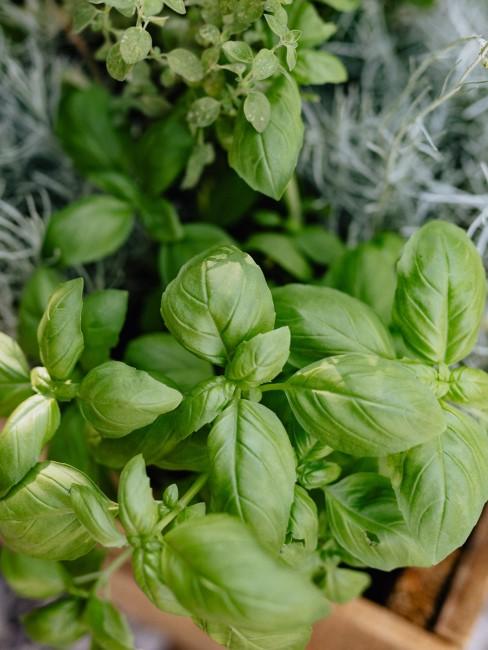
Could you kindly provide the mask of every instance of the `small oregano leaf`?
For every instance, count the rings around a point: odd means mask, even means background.
[[[120,42],[120,53],[122,58],[127,64],[132,65],[144,60],[151,50],[152,44],[151,34],[143,28],[134,26],[127,29],[123,32]]]
[[[244,113],[246,118],[253,126],[258,133],[264,132],[268,125],[271,118],[271,106],[265,94],[258,91],[251,91],[247,96],[244,103]]]
[[[187,81],[191,83],[196,83],[202,80],[204,76],[204,70],[203,65],[199,58],[192,51],[182,48],[177,48],[167,53],[168,64],[171,70],[176,74],[180,76]]]

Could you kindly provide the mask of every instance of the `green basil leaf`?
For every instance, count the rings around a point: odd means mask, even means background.
[[[301,117],[301,100],[296,82],[287,75],[282,75],[275,79],[266,94],[272,110],[269,123],[264,133],[258,133],[246,118],[243,111],[238,117],[229,154],[229,164],[252,188],[277,200],[281,198],[295,170],[303,139],[303,123]]]
[[[93,538],[100,544],[107,547],[123,547],[126,543],[125,536],[119,531],[115,524],[115,521],[108,508],[106,499],[102,498],[98,491],[94,490],[87,486],[78,485],[74,485],[71,489],[70,493],[71,497],[71,503],[78,519],[85,527]]]
[[[277,325],[290,327],[291,334],[291,351],[289,363],[298,368],[329,356],[351,352],[371,353],[388,358],[395,358],[395,353],[391,337],[377,316],[370,308],[353,298],[329,288],[298,285],[291,284],[274,290],[273,295],[277,316]]]
[[[35,642],[55,648],[61,648],[69,646],[86,634],[87,630],[82,621],[83,601],[75,598],[66,598],[54,602],[30,612],[22,618],[23,625],[29,637]]]
[[[89,600],[84,614],[83,619],[93,638],[104,650],[134,650],[134,639],[131,631],[125,616],[116,609],[111,603],[104,601],[92,596]]]
[[[234,650],[303,650],[309,641],[311,634],[311,628],[307,626],[281,632],[264,633],[236,627],[208,623],[201,624],[201,627],[208,635],[218,643],[227,648]]]
[[[88,370],[108,360],[110,350],[116,346],[119,340],[119,335],[124,324],[127,310],[128,295],[126,291],[111,289],[92,292],[84,299],[81,324],[85,347],[81,359],[81,363],[84,369]]]
[[[304,228],[296,235],[295,240],[298,248],[306,257],[316,264],[324,266],[329,266],[335,263],[341,258],[344,253],[345,246],[338,237],[333,233],[326,230],[320,226],[309,226]]]
[[[162,305],[162,315],[169,330],[182,345],[195,354],[219,365],[224,365],[234,350],[242,341],[272,329],[275,315],[271,294],[261,270],[249,256],[231,245],[223,245],[193,259],[185,265],[163,294]]]
[[[294,498],[291,509],[290,518],[288,526],[288,535],[292,541],[298,541],[303,543],[305,550],[312,552],[316,550],[318,539],[319,526],[317,506],[306,490],[297,485],[295,487]]]
[[[488,498],[488,479],[486,471],[488,460],[488,441],[482,426],[473,418],[450,406],[445,406],[447,429],[441,436],[389,459],[390,474],[399,505],[411,534],[417,540],[430,564],[437,564],[453,551],[464,544],[479,518],[484,505]]]
[[[0,433],[0,497],[2,497],[27,474],[38,461],[43,446],[51,439],[59,425],[60,419],[59,407],[56,400],[39,395],[34,395],[19,405],[9,417]]]
[[[315,85],[321,85],[329,83],[338,84],[343,83],[347,81],[348,75],[347,70],[339,58],[325,51],[320,51],[309,49],[300,49],[298,53],[297,62],[292,74],[300,84]]]
[[[207,446],[207,431],[204,429],[186,438],[169,452],[160,457],[159,456],[154,460],[154,464],[158,467],[175,471],[189,471],[201,473],[209,473],[209,462]]]
[[[477,410],[484,411],[488,411],[488,374],[482,370],[463,366],[464,367],[455,368],[452,372],[448,386],[448,391],[447,398],[455,402],[463,404],[468,408],[473,408]]]
[[[0,535],[8,546],[15,551],[36,557],[54,560],[73,560],[87,553],[94,547],[94,542],[86,530],[79,522],[71,505],[70,490],[73,485],[86,485],[95,487],[88,477],[74,468],[54,462],[37,464],[25,477],[4,499],[0,500]]]
[[[135,430],[151,423],[161,414],[174,410],[181,403],[182,396],[178,391],[154,379],[148,373],[133,368],[121,362],[109,361],[91,370],[82,381],[79,394],[79,405],[81,412],[86,419],[102,436],[115,438],[122,437]]]
[[[317,0],[322,3],[330,6],[338,11],[342,11],[347,12],[353,11],[359,7],[361,0]]]
[[[31,359],[35,361],[40,361],[37,333],[39,323],[48,304],[51,295],[63,280],[63,276],[57,271],[46,267],[40,266],[34,272],[25,285],[21,295],[18,317],[18,327],[19,341],[22,348]]]
[[[204,76],[204,70],[203,65],[198,56],[191,51],[183,48],[177,48],[167,53],[167,59],[169,67],[174,73],[180,76],[187,81],[191,83],[196,83],[202,80]]]
[[[149,194],[157,196],[164,191],[178,178],[185,168],[193,147],[193,139],[182,110],[174,110],[164,119],[153,123],[145,132],[137,145],[136,154],[137,165],[140,175],[140,182]]]
[[[290,29],[295,29],[301,32],[299,44],[300,48],[312,48],[321,45],[337,32],[337,26],[331,22],[324,22],[314,6],[311,2],[300,1],[291,3],[287,8],[289,15],[289,25]]]
[[[122,246],[129,236],[132,230],[134,221],[134,211],[130,205],[112,196],[96,195],[80,199],[52,216],[47,227],[44,243],[44,251],[46,255],[53,256],[64,266],[74,266],[99,260],[112,254]]]
[[[360,596],[371,584],[371,578],[367,573],[354,570],[329,566],[326,571],[323,588],[325,596],[332,602],[340,604],[346,603]]]
[[[327,604],[317,589],[306,578],[290,569],[264,550],[244,524],[227,515],[212,515],[192,520],[173,529],[165,537],[161,561],[162,576],[181,604],[198,618],[221,624],[253,629],[257,631],[274,633],[277,629],[290,630],[309,625],[327,613]]]
[[[135,26],[134,27],[130,27],[123,32],[120,41],[120,53],[123,59],[127,64],[132,65],[144,60],[149,53],[152,47],[152,42],[151,35],[144,28]]]
[[[486,289],[486,279],[481,259],[474,245],[461,228],[445,222],[432,221],[416,232],[406,244],[398,265],[398,286],[395,299],[395,321],[407,345],[419,356],[432,362],[456,363],[468,355],[476,342],[485,305]]]
[[[153,496],[142,455],[138,455],[128,462],[121,473],[120,478],[118,495],[121,521],[128,535],[133,536],[146,536],[151,534],[158,520],[158,508]]]
[[[288,327],[283,327],[264,334],[259,334],[239,345],[234,356],[226,370],[226,376],[229,380],[237,383],[244,389],[256,387],[275,378],[282,370],[288,359],[290,347],[290,332]]]
[[[386,571],[402,566],[424,566],[429,564],[429,558],[424,556],[415,537],[410,535],[397,503],[393,489],[388,479],[376,473],[358,473],[349,476],[326,489],[327,518],[332,534],[338,543],[353,557],[368,566]]]
[[[286,271],[295,278],[304,281],[310,281],[313,276],[313,271],[306,258],[299,249],[295,240],[293,237],[280,233],[264,233],[260,232],[252,235],[246,243],[246,248],[250,250],[257,250]]]
[[[238,516],[249,525],[258,539],[271,548],[279,550],[284,542],[289,520],[290,510],[293,500],[293,492],[296,479],[294,454],[285,429],[276,415],[266,407],[257,403],[240,399],[233,402],[216,420],[208,438],[211,471],[210,476],[210,488],[212,509],[217,512],[226,512]]]
[[[70,576],[61,563],[45,559],[40,559],[16,553],[5,547],[1,550],[0,561],[0,568],[2,576],[11,588],[19,595],[25,598],[40,600],[60,595],[66,590],[70,582]]]
[[[387,360],[376,356],[351,353],[319,361],[299,371],[288,380],[286,392],[292,410],[299,423],[304,429],[338,450],[356,456],[383,456],[398,451],[402,451],[440,435],[445,430],[446,424],[442,410],[433,392],[419,382],[412,371],[400,362]]]
[[[141,221],[152,239],[161,243],[172,242],[180,239],[183,235],[183,227],[181,223],[177,212],[173,204],[161,197],[150,197],[144,196],[138,198],[138,210]]]
[[[32,390],[30,385],[29,368],[27,361],[21,349],[14,339],[1,332],[0,333],[0,417],[8,416],[21,402],[32,394]]]
[[[38,338],[41,360],[52,378],[61,380],[69,378],[83,350],[84,344],[83,334],[81,328],[81,323],[83,299],[83,278],[78,278],[61,284],[51,296],[38,328]]]
[[[227,233],[219,227],[211,224],[197,223],[192,224],[187,224],[183,226],[183,237],[177,241],[161,245],[159,257],[159,269],[162,280],[165,285],[169,284],[178,274],[183,265],[196,255],[200,254],[209,249],[220,244],[229,244],[233,242]]]
[[[212,364],[197,357],[180,345],[170,333],[154,333],[141,336],[131,341],[126,348],[124,356],[124,361],[132,366],[150,373],[158,373],[169,378],[184,392],[190,390],[202,381],[211,378],[213,374]]]
[[[139,587],[154,605],[159,609],[167,613],[184,616],[190,616],[190,614],[179,604],[171,590],[164,583],[160,575],[159,567],[160,561],[160,552],[140,548],[136,548],[133,555],[132,566],[135,580]]]

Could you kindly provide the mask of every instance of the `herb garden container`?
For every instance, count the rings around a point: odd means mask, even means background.
[[[430,569],[407,569],[396,578],[396,584],[385,599],[389,602],[381,605],[364,597],[343,605],[338,605],[331,616],[316,624],[308,650],[443,650],[463,650],[470,637],[475,623],[481,612],[488,594],[488,511],[485,510],[480,522],[464,547],[437,566]],[[150,604],[135,584],[129,568],[126,567],[114,576],[112,584],[114,601],[133,619],[158,631],[170,640],[172,650],[218,650],[221,646],[210,639],[188,619],[163,613]]]

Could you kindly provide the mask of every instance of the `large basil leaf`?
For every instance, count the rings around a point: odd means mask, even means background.
[[[224,365],[236,347],[243,341],[273,328],[275,316],[272,297],[262,272],[249,255],[230,245],[223,245],[192,259],[182,268],[177,278],[173,280],[164,293],[162,301],[162,314],[168,328],[178,341],[192,352],[217,364]]]
[[[311,552],[315,550],[317,546],[319,526],[317,506],[305,489],[296,484],[295,488],[293,504],[292,505],[288,527],[288,534],[291,540],[302,542],[305,549]]]
[[[200,254],[213,247],[222,244],[229,244],[233,241],[226,232],[216,225],[203,223],[192,223],[183,225],[183,234],[182,238],[176,241],[163,244],[160,249],[158,264],[161,277],[163,281],[164,285],[168,285],[177,275],[183,265],[196,255]]]
[[[18,317],[18,327],[19,341],[22,348],[31,359],[36,361],[40,360],[37,336],[37,332],[40,321],[48,304],[51,295],[63,280],[63,276],[56,270],[41,266],[36,270],[26,283],[21,294]]]
[[[296,82],[289,75],[283,74],[274,80],[266,95],[271,107],[271,115],[268,127],[260,134],[247,120],[243,112],[239,115],[234,132],[232,144],[229,154],[229,164],[252,188],[277,200],[281,198],[294,172],[303,140],[303,123],[301,117],[301,100]]]
[[[346,67],[338,57],[326,51],[302,48],[298,51],[297,64],[293,71],[293,75],[301,85],[321,85],[329,83],[339,84],[347,81],[348,75]]]
[[[291,333],[291,352],[289,362],[298,368],[328,356],[350,352],[374,353],[387,358],[394,358],[395,354],[391,337],[376,314],[367,306],[353,298],[328,287],[316,287],[294,284],[273,290],[273,297],[276,310],[277,326],[289,326]]]
[[[266,407],[257,403],[241,399],[233,402],[216,420],[208,439],[211,470],[210,477],[211,504],[214,511],[234,514],[247,523],[261,542],[278,551],[285,540],[294,493],[294,486],[296,479],[294,454],[286,432],[278,417]]]
[[[488,411],[488,375],[484,370],[463,366],[453,370],[450,379],[447,397],[452,401],[462,403],[468,408],[472,408],[482,411]]]
[[[388,571],[398,567],[411,565],[422,566],[428,565],[430,558],[422,553],[415,537],[410,535],[397,503],[393,489],[388,479],[376,473],[358,473],[349,476],[338,483],[326,488],[326,498],[328,522],[333,536],[340,545],[351,555],[359,561],[370,567]]]
[[[79,394],[79,406],[83,415],[91,425],[105,437],[114,438],[122,437],[135,430],[152,423],[160,415],[173,410],[179,405],[182,397],[178,391],[154,379],[148,373],[133,368],[121,362],[109,361],[90,371],[82,381]]]
[[[390,361],[376,356],[353,353],[321,360],[299,371],[288,380],[286,392],[292,411],[303,428],[336,449],[356,456],[382,456],[404,450],[440,435],[446,426],[442,410],[433,392],[426,386],[418,381],[414,373],[399,361]]]
[[[251,630],[216,624],[204,623],[200,625],[204,631],[219,644],[232,650],[303,650],[310,639],[311,633],[311,627],[307,626],[291,630],[268,633],[257,632]]]
[[[34,558],[26,555],[16,553],[5,547],[1,550],[0,561],[0,569],[3,577],[8,584],[17,594],[26,598],[40,600],[60,595],[66,590],[70,582],[70,576],[61,563],[45,559]]]
[[[29,366],[21,349],[15,341],[4,333],[0,332],[0,417],[8,416],[16,406],[29,396],[32,392],[29,375]]]
[[[29,472],[22,482],[17,485],[0,503],[0,535],[4,541],[12,550],[36,557],[54,560],[72,560],[88,553],[95,544],[91,536],[79,522],[71,505],[70,490],[73,485],[85,485],[95,487],[88,477],[71,467],[54,462],[40,463]]]
[[[148,476],[147,476],[145,463],[141,454],[128,461],[120,476],[118,495],[121,521],[128,535],[146,536],[151,534],[158,519],[158,510],[157,505],[153,497]]]
[[[108,360],[111,349],[117,345],[127,312],[128,295],[126,291],[108,289],[91,293],[84,299],[81,323],[85,345],[81,361],[83,368],[87,370]]]
[[[83,350],[84,342],[81,324],[83,297],[83,278],[77,278],[61,284],[51,296],[38,328],[38,338],[41,360],[52,378],[60,380],[67,379],[72,372]]]
[[[436,564],[457,548],[463,545],[479,518],[483,507],[488,498],[488,476],[486,470],[488,463],[488,440],[485,432],[475,419],[452,407],[445,406],[447,429],[440,437],[389,459],[389,468],[393,485],[399,505],[411,534],[420,544],[429,563]]]
[[[181,604],[198,618],[216,623],[274,633],[276,629],[291,630],[308,625],[326,615],[328,607],[320,593],[306,578],[285,566],[282,562],[266,552],[243,523],[227,515],[209,515],[178,526],[166,535],[161,560],[162,576]]]
[[[324,581],[323,589],[326,596],[331,602],[342,604],[352,600],[358,597],[368,588],[371,583],[371,578],[367,573],[359,571],[333,566],[329,566],[326,570]]]
[[[64,648],[71,645],[88,631],[82,621],[83,605],[82,600],[71,597],[56,601],[27,613],[22,619],[23,625],[29,637],[37,643],[55,648]]]
[[[125,351],[124,359],[126,363],[139,369],[152,373],[156,376],[167,377],[172,381],[183,391],[190,390],[202,381],[213,376],[213,370],[210,363],[196,356],[180,345],[171,334],[161,332],[143,335],[130,341]]]
[[[87,626],[94,640],[104,650],[133,650],[135,649],[133,636],[125,616],[118,611],[111,603],[104,601],[92,596],[89,600],[83,618],[84,622]]]
[[[71,266],[97,261],[113,253],[121,247],[128,237],[132,229],[134,220],[133,208],[127,203],[112,196],[96,195],[80,199],[52,216],[47,227],[44,244],[45,255],[54,256],[62,265]]]
[[[21,480],[38,461],[42,448],[54,434],[60,422],[60,413],[56,400],[39,395],[34,395],[18,406],[8,419],[0,433],[0,497],[4,496],[9,490]]]
[[[398,265],[398,285],[395,298],[394,319],[407,345],[419,356],[432,362],[456,363],[469,354],[477,339],[485,304],[486,290],[486,279],[481,259],[475,247],[463,230],[447,222],[434,221],[425,225],[412,236],[406,245]]]
[[[251,339],[240,344],[225,373],[228,379],[237,383],[244,389],[255,387],[270,381],[280,373],[288,359],[290,347],[290,332],[288,327],[283,327],[263,334],[259,334]]]
[[[300,30],[301,34],[299,42],[300,48],[312,48],[320,45],[330,38],[338,29],[333,22],[324,22],[321,18],[318,12],[312,3],[304,0],[297,0],[286,7],[289,15],[289,28]]]
[[[270,260],[283,269],[296,279],[306,282],[313,278],[313,271],[304,254],[300,249],[298,243],[295,238],[289,235],[280,233],[273,233],[259,232],[252,235],[247,241],[245,245],[246,249],[253,251],[257,251],[265,256],[265,260]]]
[[[164,583],[160,575],[160,552],[146,549],[140,547],[135,549],[132,560],[132,566],[135,580],[139,587],[154,605],[163,611],[172,614],[186,616],[191,615],[180,605],[171,591]]]

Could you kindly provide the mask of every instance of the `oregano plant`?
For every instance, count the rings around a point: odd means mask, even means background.
[[[486,279],[478,253],[464,232],[451,224],[432,221],[412,236],[401,252],[394,306],[395,338],[370,306],[331,287],[293,284],[270,290],[260,267],[234,244],[224,242],[188,260],[163,293],[160,311],[168,331],[142,336],[128,343],[123,361],[109,358],[123,323],[124,291],[83,295],[82,279],[61,283],[52,294],[37,331],[42,366],[30,369],[21,348],[5,334],[0,337],[0,407],[7,420],[0,435],[0,501],[1,571],[10,585],[23,596],[52,600],[24,616],[24,625],[32,639],[53,647],[63,647],[88,634],[94,648],[135,648],[132,634],[123,615],[111,603],[107,592],[111,574],[130,561],[137,584],[151,602],[163,611],[190,617],[217,642],[230,649],[304,650],[314,622],[327,615],[332,602],[342,603],[362,592],[370,582],[364,568],[388,570],[409,565],[432,566],[465,542],[488,499],[486,417],[486,373],[462,364],[475,342],[485,304]],[[162,483],[157,487],[148,479],[147,466],[159,467]],[[121,471],[114,484],[107,469]]]

